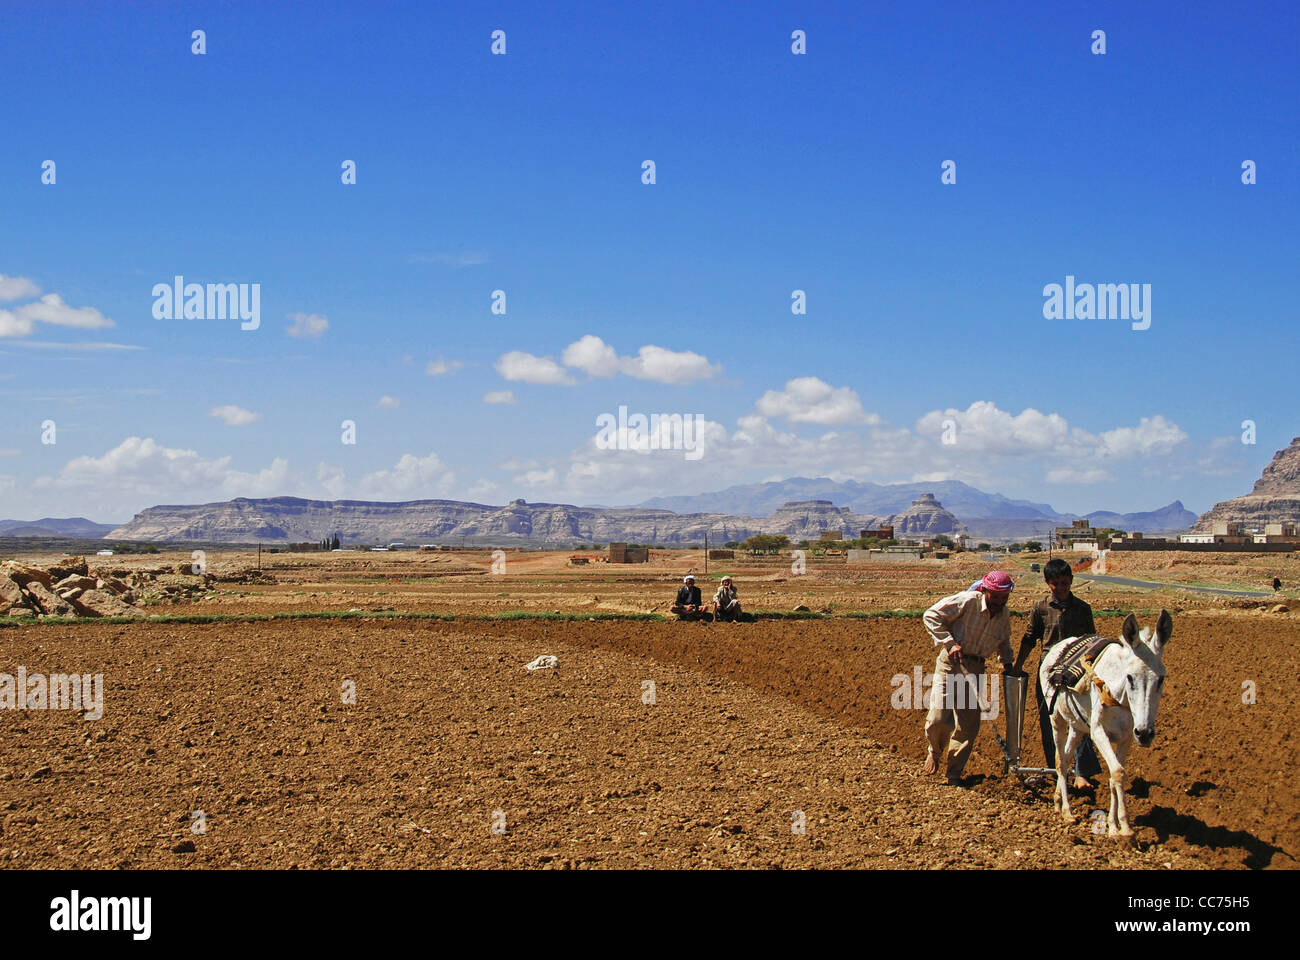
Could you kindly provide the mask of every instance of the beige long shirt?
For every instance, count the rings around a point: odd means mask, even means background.
[[[1011,660],[1009,609],[1005,605],[997,615],[990,617],[984,593],[977,591],[963,591],[939,600],[925,612],[923,621],[936,646],[948,647],[954,642],[961,644],[963,655],[985,658],[998,652],[1003,660]]]

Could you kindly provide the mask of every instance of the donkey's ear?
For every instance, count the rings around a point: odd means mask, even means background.
[[[1156,630],[1156,636],[1161,645],[1167,644],[1172,633],[1173,626],[1172,619],[1167,611],[1162,609],[1161,614],[1158,620]]]
[[[1139,635],[1139,627],[1137,619],[1134,613],[1130,613],[1123,622],[1121,630],[1121,638],[1126,646],[1132,647],[1138,641]]]

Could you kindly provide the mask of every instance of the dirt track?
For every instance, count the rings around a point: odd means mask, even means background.
[[[1191,615],[1177,620],[1155,747],[1131,757],[1132,817],[1140,849],[1123,849],[1081,824],[1059,826],[1046,798],[1002,778],[992,737],[982,732],[970,770],[979,782],[959,791],[919,776],[923,711],[892,709],[890,677],[933,664],[916,620],[847,620],[714,626],[621,622],[459,622],[347,620],[257,623],[37,626],[0,630],[0,671],[103,672],[107,692],[104,719],[90,723],[67,713],[2,711],[5,752],[0,761],[0,858],[10,866],[401,867],[428,866],[943,866],[1295,867],[1300,842],[1289,703],[1300,622],[1287,618],[1260,625],[1226,617]],[[528,674],[521,665],[542,652],[560,657],[559,672]],[[1036,759],[1036,719],[1030,706],[1027,761]],[[1258,703],[1241,704],[1242,681],[1256,682]],[[343,680],[356,683],[356,705],[341,703]],[[205,811],[207,833],[189,830],[195,810]],[[645,680],[655,681],[656,704],[642,703]],[[806,814],[806,834],[791,831],[796,810]],[[505,814],[505,834],[490,831],[497,810]],[[190,839],[195,853],[171,852]]]

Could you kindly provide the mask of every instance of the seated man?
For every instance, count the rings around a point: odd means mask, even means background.
[[[738,593],[731,578],[728,576],[723,578],[721,584],[713,598],[713,609],[715,621],[734,622],[739,620],[741,609]]]
[[[695,576],[688,574],[683,578],[683,586],[679,589],[675,601],[670,610],[682,619],[693,620],[702,617],[705,613],[700,590],[695,584]]]

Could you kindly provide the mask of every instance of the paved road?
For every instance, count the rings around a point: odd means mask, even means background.
[[[1131,579],[1127,578],[1083,573],[1075,573],[1075,580],[1091,580],[1119,585],[1151,589],[1178,589],[1218,595],[1257,598],[1267,598],[1279,596],[1270,591],[1261,592],[1196,586],[1186,586],[1174,583],[1164,583]],[[987,553],[984,558],[991,561],[1006,561],[1004,556]]]
[[[1074,577],[1078,580],[1090,580],[1120,585],[1152,589],[1176,589],[1228,596],[1266,598],[1276,596],[1272,591],[1261,592],[1183,585],[1175,583],[1163,583],[1083,573],[1077,573]]]

